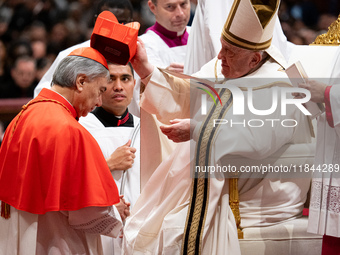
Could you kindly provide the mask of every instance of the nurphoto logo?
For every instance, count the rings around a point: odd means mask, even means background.
[[[286,115],[286,111],[287,105],[291,104],[294,105],[301,110],[303,114],[308,115],[312,115],[306,108],[303,104],[308,102],[311,97],[310,91],[306,89],[302,88],[290,87],[273,87],[272,92],[272,105],[270,109],[262,110],[255,109],[253,105],[253,88],[247,88],[247,105],[250,112],[256,115],[262,116],[269,115],[276,111],[279,104],[281,105],[281,115]],[[223,86],[219,85],[220,88],[226,88],[230,90],[233,96],[233,105],[234,103],[233,112],[234,115],[244,115],[244,108],[245,104],[244,93],[240,88],[233,85]],[[207,98],[205,94],[202,94],[202,101],[201,114],[206,116],[207,112]],[[305,98],[287,98],[287,95],[291,94],[296,93],[305,94]],[[212,94],[206,89],[198,88],[203,90],[212,97],[215,104],[216,104],[216,101]],[[219,96],[216,91],[215,93],[222,105],[221,100]],[[280,104],[277,100],[280,95]]]
[[[304,105],[305,103],[309,102],[311,95],[307,89],[295,87],[272,87],[271,99],[272,105],[267,109],[255,109],[253,100],[254,102],[253,88],[249,87],[245,91],[235,85],[229,84],[217,84],[216,87],[221,88],[227,88],[231,92],[233,99],[233,115],[245,115],[245,106],[253,115],[260,116],[267,116],[273,113],[280,107],[281,116],[286,116],[287,112],[287,106],[292,105],[296,107],[305,115],[310,116],[311,114]],[[248,126],[253,127],[261,127],[268,123],[273,127],[275,122],[281,122],[281,125],[285,127],[294,127],[298,124],[296,120],[292,119],[250,119],[236,122],[231,119],[230,120],[224,119],[213,119],[214,125],[224,125],[224,124]],[[207,94],[213,99],[215,105],[219,104],[213,95],[213,94],[206,89],[197,87],[207,93],[201,95],[201,114],[206,115],[208,110],[207,107]],[[222,106],[222,102],[216,90],[209,85],[203,84],[213,91]],[[291,98],[291,93],[298,93],[306,95],[302,98]],[[247,96],[247,100],[245,100],[245,95]]]

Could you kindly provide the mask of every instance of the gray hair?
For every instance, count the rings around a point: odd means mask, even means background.
[[[91,59],[79,56],[66,56],[60,63],[56,69],[53,75],[52,81],[52,85],[55,84],[64,87],[74,87],[76,83],[77,76],[80,74],[85,74],[90,81],[96,78],[102,77],[106,77],[108,81],[110,77],[108,69],[98,62]]]

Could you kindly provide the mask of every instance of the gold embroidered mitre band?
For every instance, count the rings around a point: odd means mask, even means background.
[[[278,0],[235,0],[222,31],[222,38],[227,42],[238,47],[251,50],[264,50],[270,47],[276,20],[277,18],[277,14],[280,1]]]

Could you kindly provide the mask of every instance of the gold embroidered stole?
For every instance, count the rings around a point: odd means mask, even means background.
[[[194,173],[195,175],[192,181],[191,188],[191,194],[190,203],[186,223],[182,245],[182,254],[201,254],[204,225],[208,207],[209,199],[209,188],[210,182],[208,172],[204,171],[204,172],[199,171]],[[210,165],[211,151],[212,145],[219,126],[213,126],[213,119],[222,119],[230,108],[232,103],[232,94],[228,89],[222,88],[219,93],[223,104],[212,105],[207,117],[201,127],[198,140],[196,144],[194,162],[195,166],[200,166],[200,169]]]

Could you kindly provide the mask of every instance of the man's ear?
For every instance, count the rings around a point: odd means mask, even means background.
[[[251,59],[250,64],[250,68],[254,68],[259,64],[262,59],[262,56],[260,52],[254,52],[253,57]]]
[[[154,4],[151,0],[148,0],[148,5],[151,12],[155,15],[155,10],[156,6]]]
[[[86,78],[86,75],[83,74],[79,74],[76,79],[76,87],[78,91],[82,91],[83,90]]]

